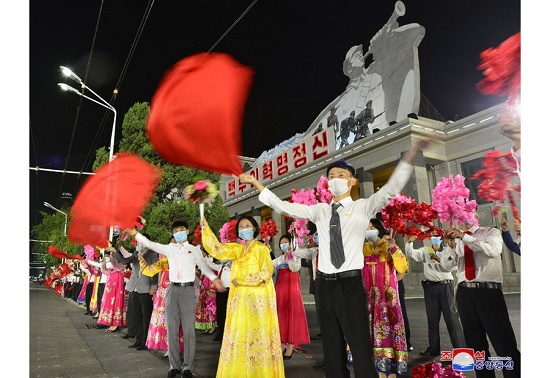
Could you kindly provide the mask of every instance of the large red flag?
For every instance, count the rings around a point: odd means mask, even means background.
[[[71,209],[71,222],[68,234],[68,238],[72,243],[84,245],[89,244],[104,248],[108,246],[108,235],[110,226],[117,226],[123,229],[134,227],[138,216],[145,209],[155,192],[161,177],[161,170],[157,167],[130,153],[120,153],[115,156],[115,159],[101,167],[94,175],[88,178],[79,192]]]
[[[253,69],[243,65],[227,54],[219,53],[195,54],[183,59],[166,72],[152,99],[150,112],[147,122],[146,133],[158,154],[167,162],[225,174],[239,174],[244,172],[238,157],[242,154],[241,133],[244,108],[252,83]]]

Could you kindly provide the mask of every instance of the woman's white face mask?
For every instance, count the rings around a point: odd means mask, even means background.
[[[332,196],[338,197],[348,192],[350,188],[348,187],[348,183],[350,179],[337,178],[333,178],[328,181],[328,187],[329,191],[334,195]]]

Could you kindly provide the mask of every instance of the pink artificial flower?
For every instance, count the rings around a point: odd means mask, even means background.
[[[193,184],[193,188],[197,191],[203,191],[208,187],[208,183],[202,180],[199,180]]]
[[[318,182],[316,190],[317,190],[317,196],[319,201],[321,202],[330,204],[332,200],[332,194],[328,189],[328,181],[327,177],[323,176],[321,176]]]
[[[478,222],[474,215],[477,204],[475,200],[468,201],[470,190],[464,186],[464,177],[458,174],[454,179],[452,174],[448,178],[442,177],[441,181],[437,184],[432,193],[432,208],[436,210],[442,222],[449,222],[451,227],[457,224],[469,223],[473,225],[478,225]]]

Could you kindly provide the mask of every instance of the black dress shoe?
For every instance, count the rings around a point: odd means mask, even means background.
[[[141,346],[143,344],[139,343],[135,343],[127,347],[130,348],[137,348]]]
[[[124,339],[135,338],[135,336],[128,334],[125,335],[120,338]]]
[[[424,352],[420,352],[420,355],[423,356],[439,356],[439,353],[434,353],[430,350],[429,346]]]
[[[88,315],[92,314],[88,311],[84,313],[84,315]]]
[[[167,377],[169,378],[173,378],[177,377],[180,373],[180,370],[176,369],[172,369],[168,372]]]
[[[189,370],[183,370],[181,374],[181,377],[190,378],[194,377],[193,376],[191,371]]]
[[[148,348],[148,347],[144,345],[141,345],[137,347],[136,350],[147,350]]]

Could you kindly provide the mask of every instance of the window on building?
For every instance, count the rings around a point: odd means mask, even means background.
[[[465,178],[464,184],[470,191],[469,200],[475,200],[478,205],[486,204],[490,202],[478,196],[478,187],[482,181],[481,179],[470,179],[474,174],[483,169],[483,158],[478,158],[462,163],[461,164],[461,168],[462,174]]]

